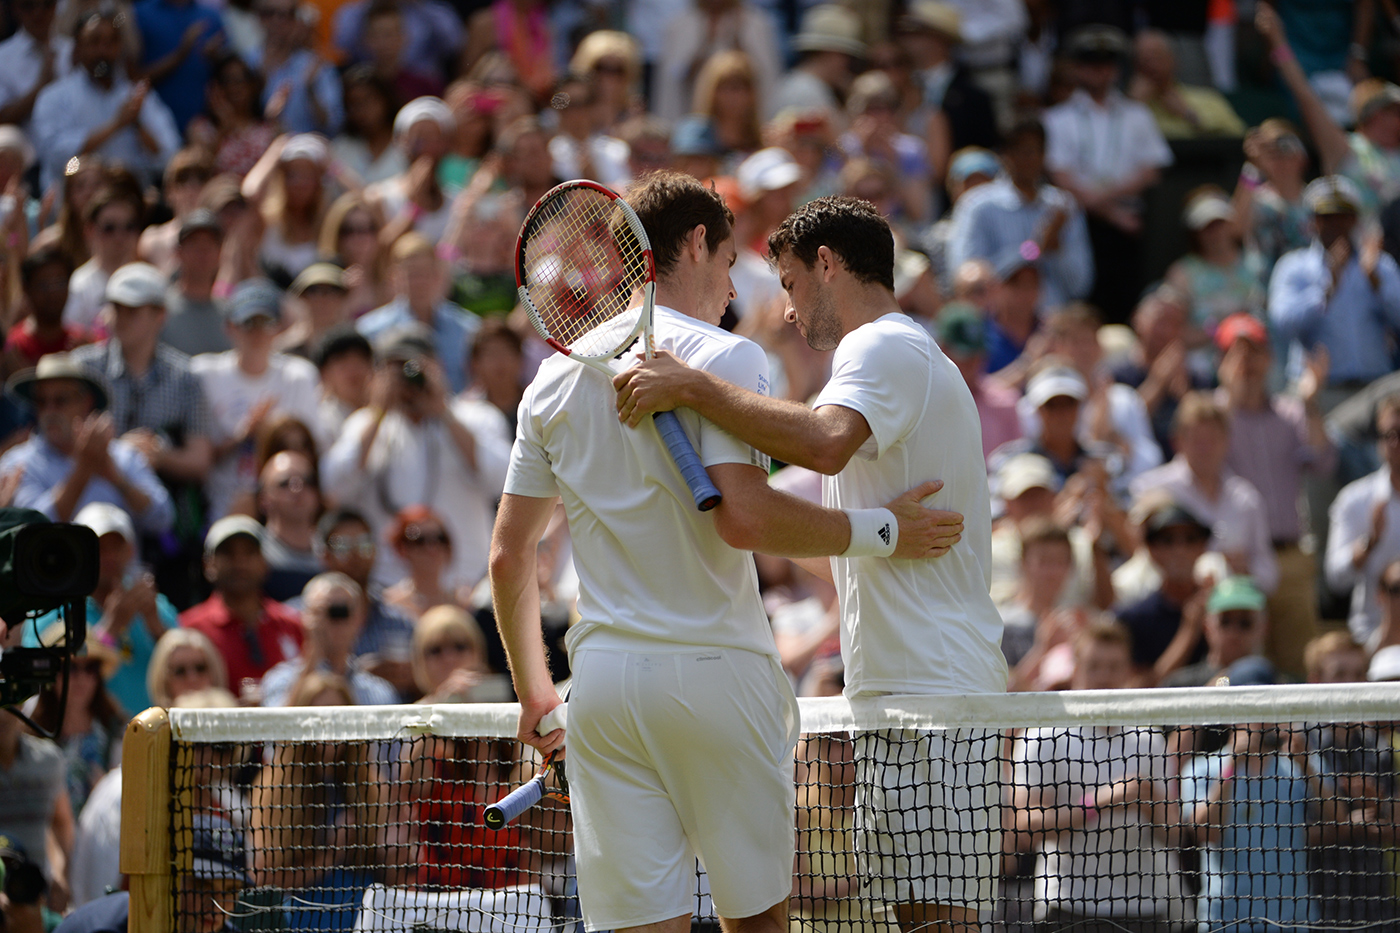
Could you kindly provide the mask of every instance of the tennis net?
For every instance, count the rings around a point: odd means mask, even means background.
[[[1242,687],[948,697],[802,700],[803,733],[796,751],[797,850],[791,911],[793,931],[914,929],[921,904],[971,904],[964,927],[1011,933],[1162,931],[1393,930],[1399,928],[1395,750],[1400,744],[1400,684],[1338,686]],[[539,763],[514,739],[516,708],[509,704],[148,711],[130,725],[124,755],[122,870],[130,875],[134,929],[273,931],[582,931],[567,804],[546,799],[503,832],[484,828],[481,810],[534,774]],[[706,875],[696,866],[696,926],[716,928]]]

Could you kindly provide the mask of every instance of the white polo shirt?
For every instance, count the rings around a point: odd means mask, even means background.
[[[813,406],[839,405],[861,413],[873,433],[837,476],[824,479],[823,504],[836,508],[876,508],[923,482],[941,478],[946,485],[924,505],[961,512],[965,526],[961,541],[947,554],[934,560],[899,560],[880,558],[831,558],[842,611],[842,643],[847,697],[867,693],[955,694],[1004,692],[1008,670],[999,647],[1004,624],[990,596],[991,554],[990,502],[979,418],[974,400],[958,370],[921,326],[902,313],[893,313],[853,330],[834,351],[832,376]]]
[[[728,546],[718,535],[712,514],[697,512],[692,495],[649,418],[635,430],[619,423],[611,381],[595,370],[557,355],[545,360],[523,397],[505,493],[541,498],[561,496],[567,512],[579,582],[579,621],[568,630],[568,647],[635,646],[639,640],[743,649],[776,657],[774,639],[760,599],[752,555]],[[767,357],[755,343],[663,307],[655,308],[657,345],[695,366],[756,392],[767,393]],[[767,469],[767,458],[688,409],[677,412],[704,465],[743,463]],[[619,372],[636,358],[630,350],[615,365]]]

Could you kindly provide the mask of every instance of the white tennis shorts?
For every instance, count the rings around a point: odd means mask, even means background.
[[[1000,734],[994,731],[965,729],[952,731],[892,730],[857,732],[854,738],[856,777],[855,848],[859,875],[869,896],[891,903],[932,903],[990,910],[996,897],[1001,831]]]
[[[708,872],[715,909],[723,917],[737,919],[761,914],[789,896],[792,882],[795,795],[793,753],[798,734],[798,712],[792,688],[775,659],[743,650],[662,645],[642,651],[582,647],[573,651],[567,751],[580,903],[588,931],[608,930],[657,922],[692,912],[696,905],[695,857]]]

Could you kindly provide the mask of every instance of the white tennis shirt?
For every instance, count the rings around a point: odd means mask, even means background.
[[[507,494],[544,498],[561,495],[568,517],[579,584],[579,621],[568,630],[568,647],[635,647],[639,638],[679,644],[739,648],[773,656],[778,652],[760,599],[755,565],[749,552],[732,549],[718,535],[712,514],[697,512],[691,493],[650,418],[633,430],[619,422],[612,383],[600,372],[557,354],[545,361],[521,400],[517,433],[505,487]],[[757,344],[659,305],[655,310],[656,344],[689,363],[750,390],[767,394],[767,358]],[[767,469],[767,458],[688,409],[677,412],[704,465],[741,462]],[[635,362],[640,343],[612,365],[620,371]]]
[[[989,594],[991,563],[990,503],[979,418],[973,398],[958,370],[921,326],[904,314],[892,312],[847,334],[834,353],[832,376],[813,406],[839,405],[861,413],[873,433],[837,476],[824,478],[823,504],[836,508],[876,508],[926,480],[942,479],[946,485],[924,505],[961,512],[966,526],[961,540],[947,555],[931,560],[898,560],[882,558],[831,558],[842,614],[841,643],[848,697],[864,693],[954,694],[1004,692],[1008,673],[1000,647],[1003,622]]]

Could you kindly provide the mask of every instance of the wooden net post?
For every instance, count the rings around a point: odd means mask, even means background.
[[[121,822],[120,869],[129,878],[130,900],[130,929],[151,933],[173,933],[170,754],[171,750],[171,730],[166,710],[152,707],[130,721],[125,734],[122,753],[123,786]]]

